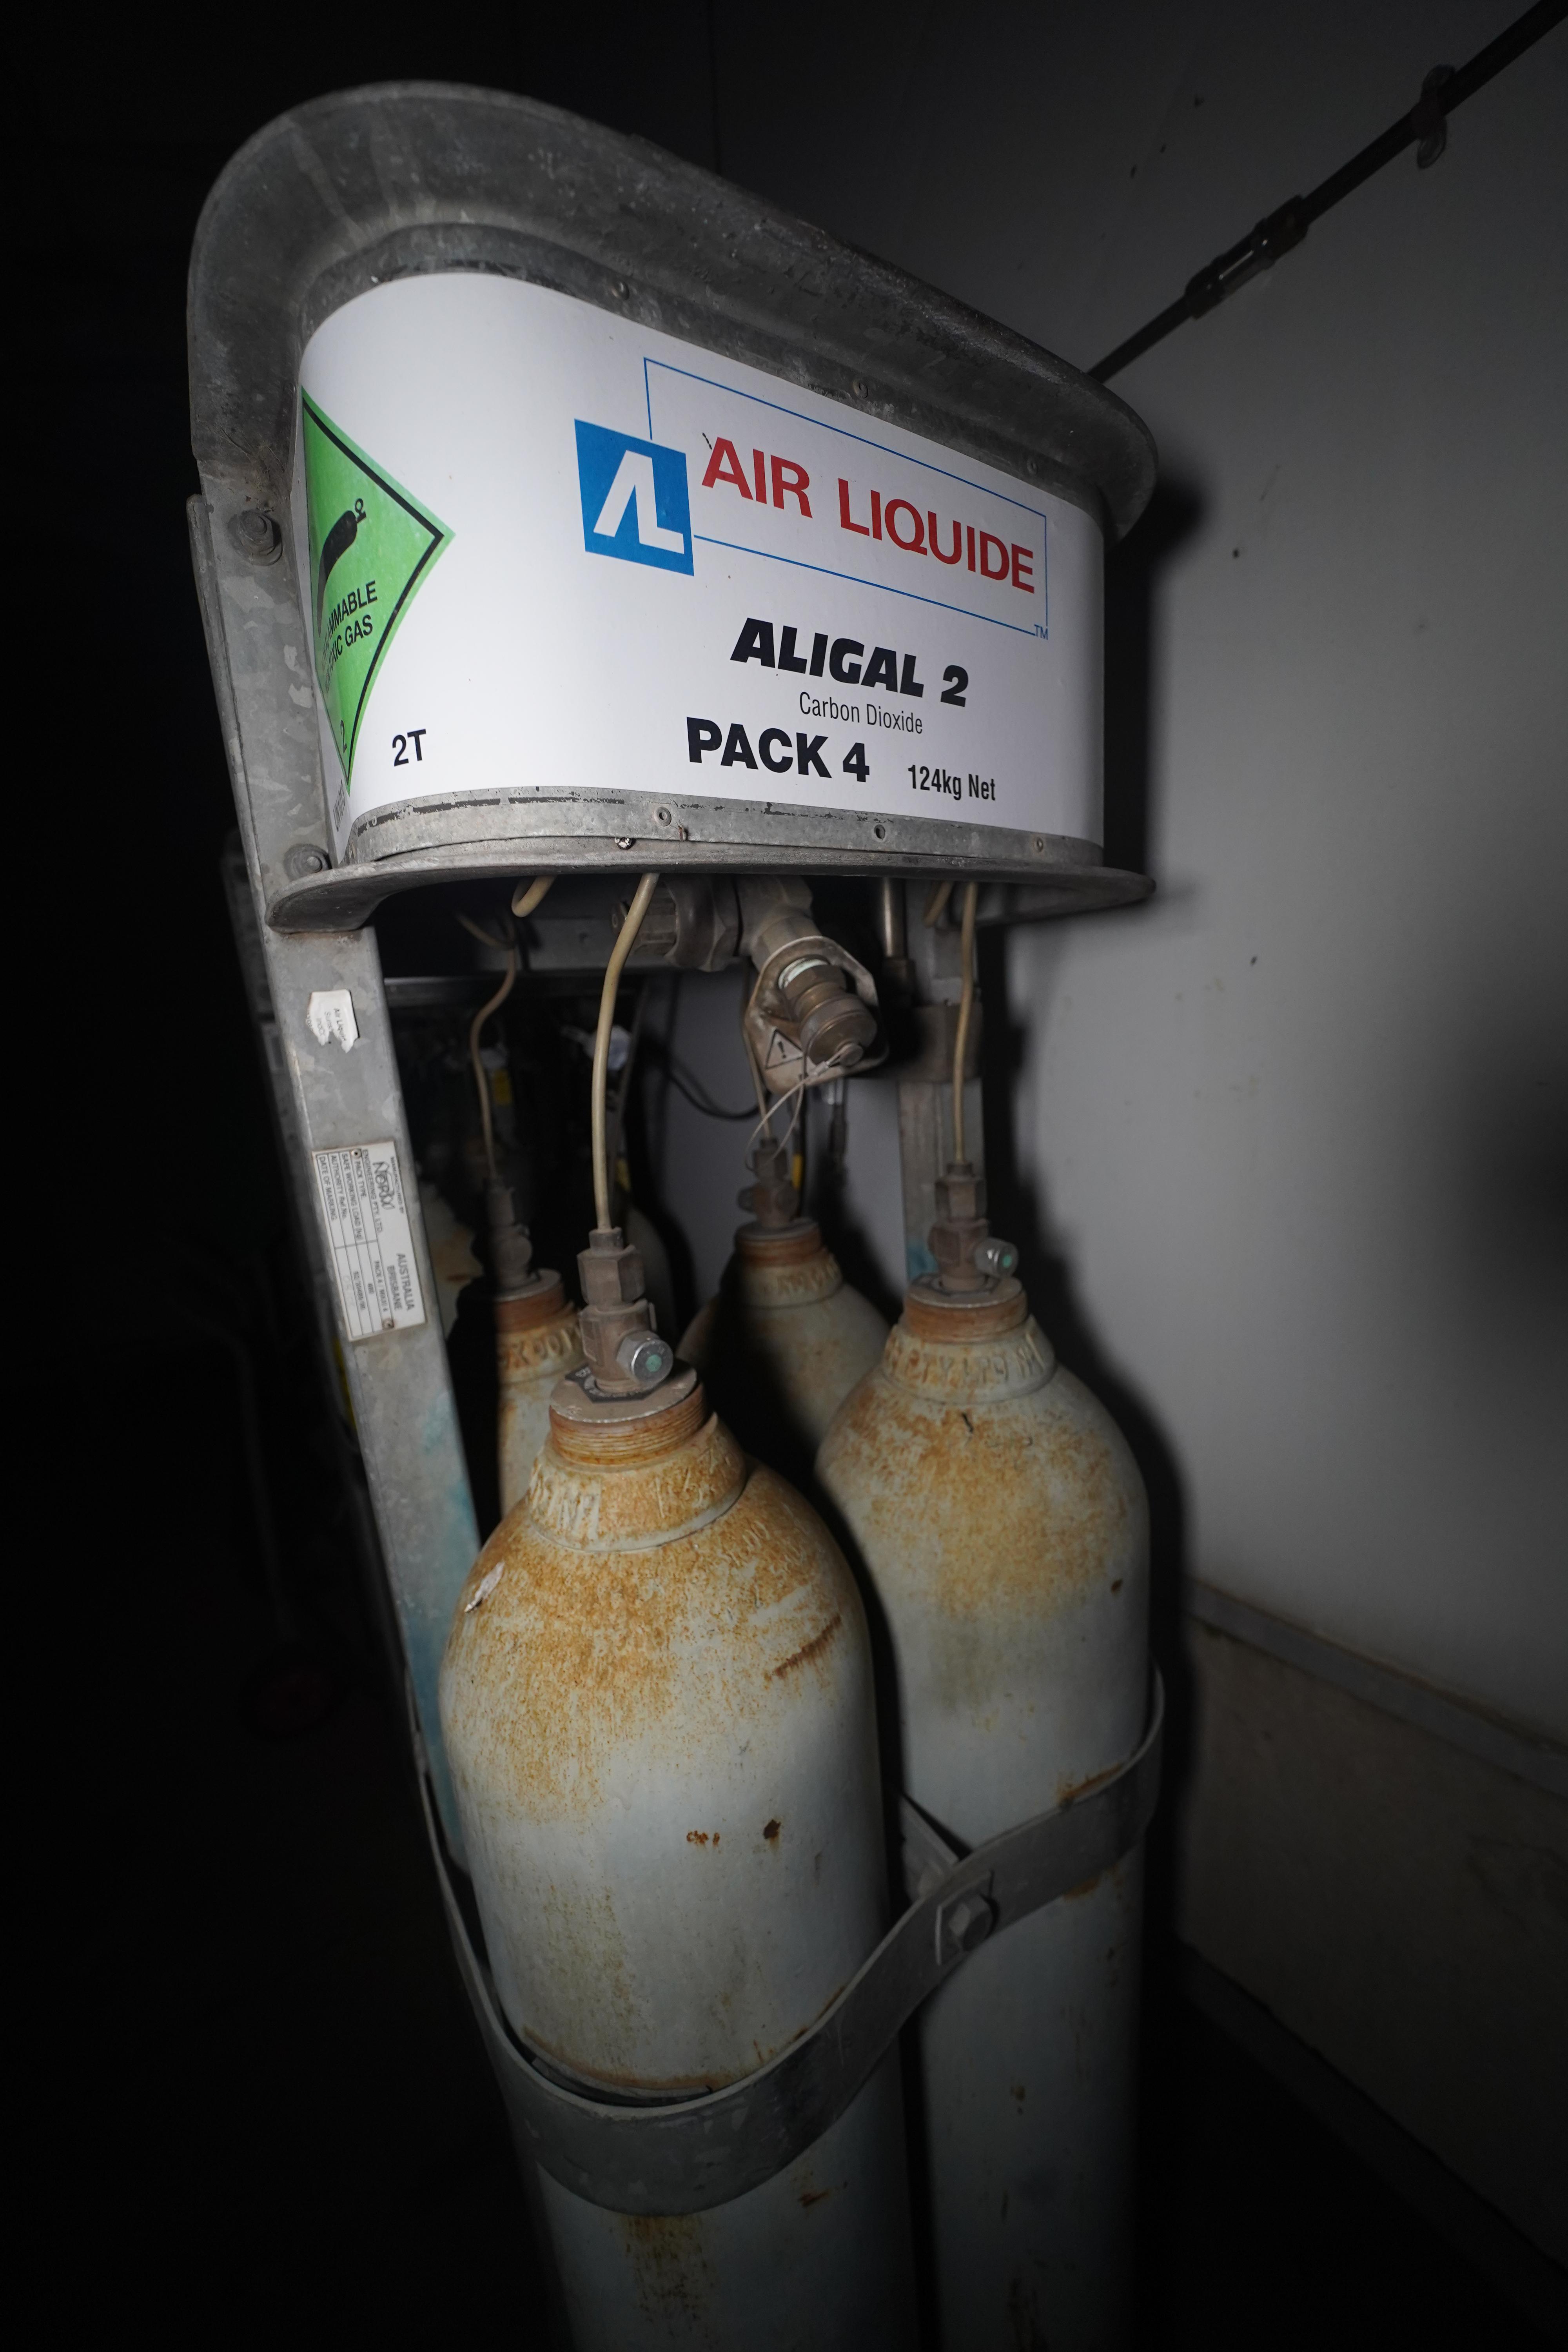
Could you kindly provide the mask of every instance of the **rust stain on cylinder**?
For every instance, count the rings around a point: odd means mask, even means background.
[[[600,1430],[560,1422],[552,1405],[551,1433],[534,1465],[527,1496],[527,1514],[542,1536],[578,1549],[647,1549],[691,1531],[705,1519],[720,1517],[741,1494],[747,1474],[745,1460],[731,1435],[707,1409],[700,1388],[674,1411],[674,1438],[639,1423]]]
[[[553,1425],[523,1503],[497,1529],[470,1570],[465,1601],[494,1566],[508,1571],[483,1608],[467,1614],[460,1600],[449,1638],[447,1670],[460,1745],[492,1788],[510,1787],[531,1816],[588,1814],[603,1801],[605,1770],[641,1730],[679,1748],[680,1707],[690,1701],[692,1655],[700,1655],[708,1705],[728,1712],[745,1738],[762,1687],[775,1689],[784,1706],[807,1665],[821,1673],[858,1602],[845,1565],[807,1504],[765,1466],[748,1463],[719,1420],[708,1414],[698,1390],[694,1415],[676,1407],[665,1451],[626,1460],[622,1429],[607,1433],[621,1460],[608,1471],[566,1458],[605,1445],[606,1432]],[[728,1592],[723,1642],[712,1642],[706,1612],[717,1591]]]
[[[551,1407],[552,1440],[563,1460],[604,1469],[631,1468],[673,1454],[708,1417],[704,1391],[700,1382],[688,1395],[664,1412],[621,1423],[584,1423]]]
[[[1078,1780],[1058,1781],[1057,1791],[1057,1803],[1064,1807],[1087,1794],[1108,1780],[1119,1767],[1111,1766]]]
[[[524,1293],[500,1294],[493,1302],[495,1326],[499,1333],[518,1333],[531,1330],[559,1316],[570,1314],[574,1322],[576,1310],[567,1308],[563,1286],[559,1276],[553,1275],[540,1283],[539,1289]]]
[[[843,1617],[837,1612],[828,1623],[791,1655],[771,1669],[772,1678],[781,1679],[800,1665],[815,1659],[825,1650],[841,1626]]]
[[[941,1557],[934,1598],[955,1619],[1011,1605],[1032,1612],[1046,1584],[1066,1599],[1100,1582],[1125,1548],[1130,1496],[1139,1491],[1124,1442],[1073,1376],[1060,1369],[1032,1320],[988,1341],[942,1344],[918,1337],[908,1312],[889,1343],[884,1367],[848,1398],[823,1451],[820,1471],[831,1493],[835,1461],[852,1457],[856,1489],[880,1528],[862,1530],[874,1555],[898,1543],[898,1526],[913,1517],[931,1534],[951,1527],[956,1539],[927,1547]],[[986,1529],[984,1546],[958,1538],[979,1526]]]
[[[945,1304],[912,1289],[906,1297],[902,1318],[902,1327],[915,1338],[934,1342],[942,1349],[994,1339],[1016,1329],[1026,1322],[1028,1314],[1027,1297],[1015,1282],[1011,1291],[994,1298],[976,1293],[973,1304]]]
[[[802,1220],[795,1232],[772,1232],[744,1224],[734,1234],[736,1255],[754,1266],[783,1267],[804,1264],[819,1257],[826,1258],[837,1276],[838,1272],[836,1263],[823,1246],[819,1227],[811,1221]]]
[[[701,2326],[709,2314],[716,2284],[708,2254],[703,2214],[681,2216],[615,2216],[633,2254],[637,2296],[643,2317],[664,2336],[667,2329],[678,2331],[681,2340],[689,2340],[692,2325]],[[706,2326],[700,2340],[707,2340]]]

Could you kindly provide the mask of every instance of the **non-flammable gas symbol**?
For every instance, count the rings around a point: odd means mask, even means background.
[[[589,552],[688,574],[694,571],[685,453],[577,419],[574,424],[585,548]]]
[[[418,588],[453,533],[302,394],[302,433],[309,536],[310,603],[316,671],[346,785],[351,787],[353,759],[365,707],[381,659]]]

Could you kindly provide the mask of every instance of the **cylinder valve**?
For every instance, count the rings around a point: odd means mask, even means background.
[[[656,1330],[653,1303],[645,1296],[645,1272],[640,1253],[626,1242],[619,1227],[604,1227],[591,1233],[589,1247],[577,1256],[584,1304],[579,1320],[588,1380],[605,1396],[643,1395],[668,1378],[674,1367],[674,1349]]]

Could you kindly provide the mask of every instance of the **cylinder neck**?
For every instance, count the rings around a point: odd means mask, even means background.
[[[755,1222],[739,1227],[734,1235],[735,1253],[746,1265],[762,1267],[781,1267],[804,1264],[824,1250],[820,1230],[815,1220],[798,1218],[781,1227],[768,1227]]]
[[[799,1225],[800,1195],[794,1182],[792,1157],[788,1146],[767,1141],[758,1143],[748,1160],[755,1181],[738,1194],[739,1205],[752,1212],[752,1231],[783,1234]]]
[[[1028,1317],[1028,1299],[1022,1285],[1010,1275],[959,1294],[943,1290],[939,1276],[922,1276],[910,1286],[905,1300],[902,1321],[910,1335],[927,1340],[956,1345],[997,1338],[1020,1327]]]
[[[887,1342],[881,1371],[889,1381],[946,1412],[971,1412],[977,1407],[1016,1402],[1047,1386],[1057,1370],[1054,1350],[1031,1315],[1022,1287],[1011,1280],[999,1286],[1000,1295],[962,1305],[938,1292],[928,1280],[910,1286],[902,1314]]]
[[[647,1465],[679,1450],[706,1421],[709,1411],[702,1385],[690,1367],[682,1367],[654,1393],[639,1397],[606,1398],[595,1394],[588,1368],[559,1381],[550,1398],[551,1436],[560,1455],[573,1464],[606,1468]]]
[[[584,1421],[571,1399],[582,1397],[570,1380],[559,1384],[551,1400],[551,1434],[535,1460],[526,1506],[530,1520],[554,1540],[585,1555],[645,1550],[691,1536],[726,1514],[744,1493],[749,1476],[747,1459],[709,1405],[694,1373],[687,1368],[674,1377],[681,1394],[650,1411],[609,1421]]]
[[[568,1310],[564,1287],[560,1276],[552,1269],[541,1268],[524,1290],[497,1296],[494,1301],[495,1322],[498,1332],[514,1333],[534,1328]]]

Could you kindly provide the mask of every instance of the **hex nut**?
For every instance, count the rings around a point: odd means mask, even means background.
[[[268,565],[279,559],[283,539],[277,520],[259,508],[247,508],[230,520],[230,533],[236,546],[247,561]]]
[[[742,1191],[738,1196],[739,1205],[750,1210],[754,1220],[764,1226],[782,1227],[795,1220],[800,1198],[795,1186],[786,1180],[782,1181],[758,1180],[756,1183]]]
[[[590,1307],[609,1307],[641,1300],[646,1289],[645,1269],[639,1254],[635,1248],[621,1242],[617,1232],[615,1240],[594,1245],[577,1255],[584,1303]]]
[[[945,1222],[955,1223],[970,1223],[984,1218],[986,1213],[986,1195],[984,1179],[976,1175],[972,1168],[950,1163],[945,1174],[936,1179],[934,1187],[939,1217]]]
[[[936,1261],[942,1288],[949,1292],[968,1292],[982,1289],[987,1277],[980,1264],[980,1252],[987,1237],[984,1219],[939,1220],[930,1228],[929,1245]]]
[[[993,1907],[986,1895],[978,1891],[958,1897],[943,1907],[941,1915],[943,1947],[946,1951],[972,1952],[990,1936],[994,1917]]]
[[[949,1162],[942,1176],[935,1180],[940,1199],[946,1213],[955,1219],[971,1218],[985,1214],[986,1200],[984,1182],[969,1163]]]

